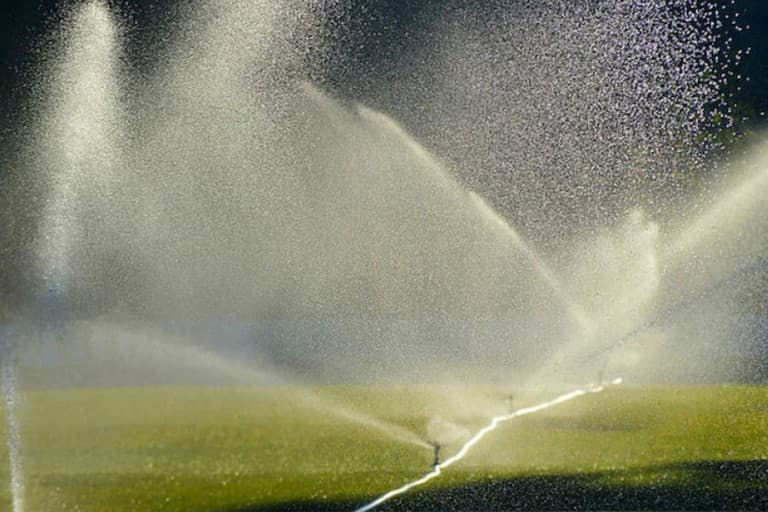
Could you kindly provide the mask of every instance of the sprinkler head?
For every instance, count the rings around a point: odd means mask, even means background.
[[[435,441],[431,441],[430,444],[433,446],[434,450],[434,456],[432,466],[432,468],[439,466],[440,462],[439,453],[442,446],[439,442]]]

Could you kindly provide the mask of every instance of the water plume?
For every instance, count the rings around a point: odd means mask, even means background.
[[[49,186],[48,199],[41,227],[37,266],[47,288],[56,294],[63,288],[81,286],[77,279],[84,277],[70,274],[83,265],[84,249],[91,244],[99,244],[96,229],[120,229],[103,222],[111,204],[112,193],[117,184],[115,174],[120,158],[120,146],[125,142],[122,127],[124,117],[120,104],[120,59],[119,30],[106,4],[100,1],[91,1],[76,7],[60,30],[60,54],[48,78],[49,86],[43,109],[37,164],[43,173],[41,177]]]
[[[461,439],[469,437],[471,433],[466,428],[451,421],[438,416],[433,416],[428,423],[426,428],[427,436],[432,442],[443,446],[455,443]]]
[[[551,381],[555,375],[566,381],[589,378],[583,374],[591,372],[593,378],[603,372],[612,351],[617,344],[625,343],[627,337],[634,334],[656,311],[662,271],[659,262],[659,225],[649,220],[641,210],[631,212],[619,226],[590,238],[571,250],[571,260],[565,271],[569,277],[568,284],[591,319],[590,328],[568,333],[560,345],[530,378],[530,386],[537,386],[542,381]]]
[[[731,163],[732,168],[725,183],[720,184],[708,197],[699,199],[699,203],[705,205],[692,215],[686,216],[686,220],[670,238],[664,249],[665,278],[669,280],[668,294],[676,295],[675,300],[680,300],[682,295],[695,293],[708,283],[720,281],[730,273],[751,263],[764,255],[768,246],[768,228],[764,220],[764,204],[762,199],[768,187],[768,144],[762,141],[737,161]]]
[[[470,192],[470,198],[485,218],[506,237],[512,242],[516,249],[521,250],[544,281],[557,295],[562,302],[565,309],[580,329],[586,333],[593,329],[593,322],[582,309],[580,305],[571,298],[547,265],[507,222],[496,212],[476,193]]]
[[[252,386],[290,386],[296,391],[292,397],[302,406],[313,410],[319,415],[328,415],[354,424],[398,442],[429,448],[428,444],[415,433],[399,425],[361,412],[345,406],[336,399],[313,390],[311,386],[264,363],[252,358],[246,362],[226,357],[199,345],[192,339],[161,330],[149,329],[140,325],[122,324],[104,320],[84,322],[71,327],[70,335],[76,343],[86,344],[90,357],[102,359],[100,364],[112,367],[109,359],[115,357],[126,365],[145,365],[165,374],[176,371],[181,373],[200,372],[204,378],[219,377],[223,383]],[[71,346],[68,350],[75,351],[75,347]]]
[[[25,511],[24,504],[25,483],[22,456],[22,432],[19,417],[19,409],[21,397],[14,363],[7,361],[8,354],[4,354],[0,368],[0,387],[2,391],[4,409],[6,420],[6,444],[8,450],[11,500],[13,512],[21,512]]]

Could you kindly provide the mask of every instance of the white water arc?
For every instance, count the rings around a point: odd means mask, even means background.
[[[571,251],[572,267],[568,269],[569,283],[577,292],[577,296],[592,321],[591,328],[568,333],[564,342],[532,376],[529,385],[536,386],[543,380],[551,380],[553,375],[567,376],[571,371],[575,378],[588,378],[584,370],[601,373],[617,344],[622,344],[626,337],[646,322],[654,314],[661,285],[661,267],[659,251],[659,225],[646,219],[643,212],[636,210],[631,212],[621,226],[585,242],[582,247],[576,247]]]
[[[543,259],[531,246],[529,242],[524,241],[508,222],[499,215],[481,196],[474,192],[470,192],[469,195],[472,202],[488,222],[499,230],[504,237],[512,242],[514,246],[523,252],[538,274],[544,281],[556,294],[561,301],[567,313],[580,329],[581,333],[590,333],[595,327],[593,320],[579,303],[567,292],[559,278],[552,271]]]
[[[398,123],[387,115],[358,104],[357,110],[361,117],[378,128],[384,136],[391,137],[400,143],[400,146],[412,154],[415,160],[421,163],[437,186],[463,207],[472,212],[479,225],[485,226],[493,232],[499,234],[499,239],[521,253],[538,276],[561,302],[567,313],[581,329],[588,331],[592,329],[592,322],[581,306],[569,295],[560,281],[544,260],[531,245],[520,236],[515,229],[476,192],[467,190],[456,180],[439,160],[416,140]],[[320,102],[322,97],[316,89],[309,87],[313,99]]]
[[[723,184],[706,204],[710,205],[689,222],[681,226],[678,232],[665,246],[663,255],[664,277],[668,284],[665,288],[666,302],[672,304],[686,297],[700,293],[710,285],[728,278],[729,274],[753,263],[768,252],[768,218],[766,214],[765,198],[768,191],[768,143],[763,142],[740,161],[732,164],[733,179]]]
[[[104,1],[92,1],[78,6],[62,29],[61,46],[48,81],[48,96],[43,99],[45,112],[42,118],[39,167],[46,173],[45,179],[50,188],[42,223],[37,264],[50,292],[65,292],[77,277],[70,275],[80,262],[77,254],[94,238],[89,229],[98,224],[104,208],[109,208],[114,176],[123,138],[121,123],[118,28]]]
[[[638,291],[635,308],[627,309],[629,314],[624,315],[623,329],[614,333],[607,341],[617,348],[643,342],[643,332],[673,318],[675,312],[689,304],[702,303],[716,303],[715,309],[725,311],[720,301],[726,296],[714,292],[713,288],[734,278],[739,279],[739,272],[748,271],[754,265],[760,265],[768,250],[768,226],[766,222],[764,197],[768,190],[768,144],[763,142],[751,150],[738,162],[731,163],[731,177],[704,197],[698,198],[699,209],[695,215],[683,216],[684,221],[674,229],[670,227],[651,244],[654,248],[647,261],[650,265],[646,286],[634,286]],[[623,294],[624,299],[630,299],[632,294]]]
[[[568,340],[535,375],[531,382],[537,382],[547,377],[572,358],[593,350],[598,335],[604,335],[606,344],[636,325],[625,322],[618,326],[615,318],[623,318],[627,311],[638,311],[640,301],[644,307],[651,300],[658,284],[655,250],[657,228],[652,224],[645,226],[641,214],[637,213],[630,216],[627,240],[622,239],[619,243],[633,243],[636,236],[641,247],[626,258],[631,264],[637,263],[635,253],[640,252],[640,269],[651,274],[641,276],[642,297],[638,297],[638,288],[622,289],[623,299],[587,310],[568,290],[555,273],[533,247],[518,234],[508,221],[495,211],[480,195],[473,191],[467,191],[431,153],[407,133],[405,129],[389,116],[358,104],[357,110],[363,119],[374,125],[381,133],[398,141],[399,147],[411,153],[416,161],[421,162],[428,178],[432,178],[437,187],[469,213],[478,226],[485,226],[493,235],[491,243],[501,242],[513,252],[521,254],[540,281],[553,293],[576,329],[569,329]],[[324,111],[333,122],[339,111],[326,97],[310,86],[308,89],[313,100],[322,105]],[[618,275],[613,277],[623,283],[627,276]],[[511,266],[515,264],[510,258],[504,263]],[[602,285],[616,286],[607,282]],[[512,297],[501,297],[502,301]]]
[[[604,358],[624,347],[639,350],[645,331],[672,318],[677,310],[691,303],[720,303],[716,293],[709,297],[713,287],[739,277],[739,273],[761,263],[768,250],[768,226],[766,222],[764,197],[768,191],[768,144],[761,142],[738,161],[730,164],[730,177],[696,203],[701,205],[695,215],[683,216],[684,221],[675,229],[667,225],[664,233],[653,222],[644,227],[630,218],[630,224],[636,224],[642,229],[636,230],[637,241],[646,248],[637,252],[641,257],[636,260],[635,270],[646,275],[641,281],[630,277],[620,280],[631,285],[630,291],[612,290],[610,283],[604,283],[603,290],[611,290],[604,294],[613,301],[603,314],[597,312],[594,317],[597,324],[609,328],[596,330],[602,338],[569,344],[537,375],[542,376],[585,354],[601,354]]]
[[[330,415],[381,435],[395,441],[429,449],[429,445],[414,432],[398,424],[374,417],[344,405],[334,398],[326,395],[295,379],[290,378],[276,369],[256,361],[245,362],[226,357],[208,349],[197,346],[189,340],[162,331],[136,325],[115,323],[102,320],[92,320],[80,324],[80,330],[88,332],[89,342],[92,346],[106,353],[112,352],[139,362],[146,357],[147,363],[168,360],[186,369],[229,378],[237,385],[252,386],[292,386],[296,388],[295,400],[303,406],[313,410],[318,414]]]

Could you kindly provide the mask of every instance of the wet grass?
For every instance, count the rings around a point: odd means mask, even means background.
[[[334,415],[308,406],[308,392],[422,433],[429,418],[435,414],[458,419],[473,431],[482,424],[482,418],[445,399],[445,395],[435,388],[261,388],[134,388],[53,390],[28,393],[22,409],[28,510],[135,511],[188,511],[348,510],[429,470],[432,453],[422,447],[394,441],[374,428],[339,419]],[[510,422],[488,436],[469,456],[424,488],[393,503],[389,510],[431,510],[602,509],[764,509],[768,488],[768,387],[619,387]],[[0,510],[10,509],[7,464],[0,465]],[[494,390],[473,390],[478,401],[487,398]],[[0,455],[7,460],[4,445]]]

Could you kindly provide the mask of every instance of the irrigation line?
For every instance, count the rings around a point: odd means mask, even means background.
[[[355,510],[355,512],[366,512],[399,495],[403,494],[412,489],[422,485],[439,476],[443,470],[464,458],[475,445],[489,433],[494,430],[502,423],[524,415],[529,415],[588,394],[599,393],[605,389],[605,385],[617,385],[622,382],[622,378],[617,378],[607,383],[602,383],[583,388],[577,389],[546,402],[517,410],[511,413],[494,417],[486,426],[481,429],[465,443],[457,453],[443,462],[434,466],[432,470],[420,478],[382,495],[373,501]]]

